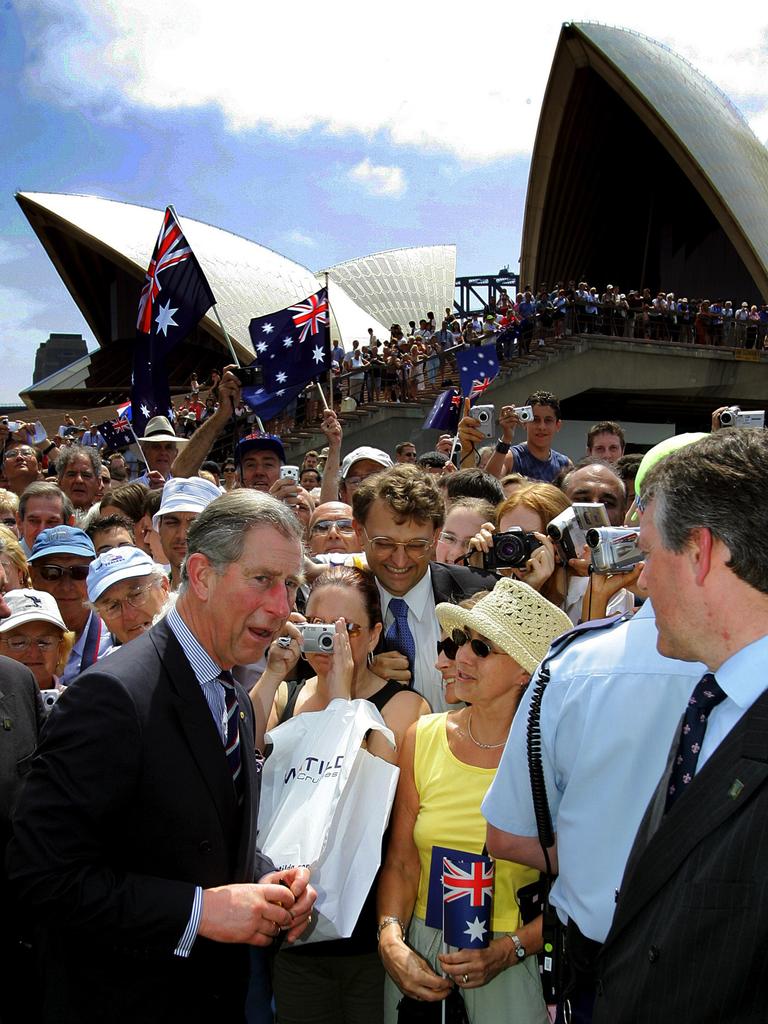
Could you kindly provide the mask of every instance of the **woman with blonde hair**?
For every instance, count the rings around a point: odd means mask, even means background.
[[[564,566],[560,561],[553,543],[545,532],[548,523],[568,508],[571,503],[561,490],[548,483],[531,483],[517,489],[495,509],[495,529],[483,528],[470,543],[470,547],[475,553],[470,559],[470,564],[483,565],[482,554],[492,549],[494,534],[518,528],[535,535],[541,546],[535,549],[523,567],[497,570],[503,575],[511,575],[526,582],[550,601],[559,607],[564,607],[568,588],[568,566]]]
[[[27,559],[21,546],[15,534],[6,526],[0,526],[0,564],[5,571],[8,590],[32,586]]]
[[[0,652],[26,666],[32,671],[40,690],[63,689],[60,679],[75,641],[75,633],[67,629],[55,600],[50,594],[30,588],[9,590],[4,596],[12,615],[0,621]]]

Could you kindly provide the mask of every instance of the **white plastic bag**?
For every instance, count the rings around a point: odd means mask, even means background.
[[[380,865],[382,836],[393,804],[399,769],[360,747],[368,730],[380,731],[394,746],[394,736],[375,707],[366,700],[334,700],[321,712],[304,712],[272,730],[266,737],[274,746],[262,773],[258,842],[260,850],[280,869],[301,865],[310,867],[311,882],[319,894],[315,906],[317,917],[299,941],[308,942],[349,937]]]

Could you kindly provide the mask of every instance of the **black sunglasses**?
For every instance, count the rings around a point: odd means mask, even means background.
[[[52,564],[46,564],[38,566],[40,574],[45,581],[52,582],[60,579],[63,577],[69,577],[74,580],[83,581],[87,579],[89,570],[89,565],[76,565],[69,567],[63,567]]]
[[[485,658],[492,654],[500,653],[493,650],[488,642],[475,638],[471,638],[463,631],[459,629],[454,629],[452,633],[452,640],[457,649],[469,643],[472,650],[477,657],[481,658]]]
[[[454,640],[448,637],[437,641],[437,652],[438,658],[443,652],[448,660],[455,660],[456,654],[458,647]]]

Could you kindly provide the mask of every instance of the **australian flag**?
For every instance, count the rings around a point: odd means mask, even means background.
[[[456,432],[462,409],[461,395],[456,388],[449,388],[438,396],[424,422],[423,429],[438,429],[452,433]]]
[[[467,855],[456,857],[444,857],[442,877],[443,887],[443,930],[445,944],[459,948],[487,948],[492,936],[492,917],[494,878],[494,862],[488,857],[482,856],[469,859]]]
[[[263,369],[263,383],[257,388],[245,388],[242,392],[247,404],[264,419],[271,418],[291,402],[310,381],[328,373],[331,364],[330,353],[329,310],[326,289],[321,289],[309,297],[286,308],[251,320],[249,330],[256,356],[255,363]]]
[[[131,398],[131,422],[136,438],[143,436],[148,420],[156,415],[166,416],[172,421],[174,417],[172,408],[169,384],[164,359],[157,361],[152,360],[150,339],[138,335],[134,355],[134,363]]]
[[[131,424],[128,419],[119,415],[115,421],[106,421],[98,425],[97,429],[102,435],[106,442],[106,451],[113,451],[127,446],[133,443],[134,439],[131,430]]]
[[[499,365],[495,342],[478,347],[471,347],[457,352],[456,359],[460,375],[461,389],[464,396],[472,399],[480,396],[499,373]]]
[[[139,303],[137,326],[138,334],[151,337],[153,360],[166,354],[183,341],[215,302],[214,296],[203,272],[182,231],[172,207],[168,207],[165,212],[161,229],[145,277]]]

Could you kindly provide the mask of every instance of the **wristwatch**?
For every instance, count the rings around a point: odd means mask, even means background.
[[[402,920],[395,916],[385,916],[379,923],[377,929],[377,944],[380,943],[382,931],[390,925],[395,924],[399,925],[404,940],[406,933],[406,928]]]
[[[507,933],[515,947],[515,952],[518,962],[520,962],[526,957],[526,950],[518,936],[513,933]]]
[[[503,440],[499,439],[496,444],[495,451],[500,454],[505,455],[509,452],[511,446],[510,443],[504,442]]]

